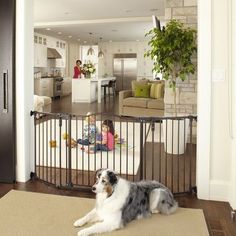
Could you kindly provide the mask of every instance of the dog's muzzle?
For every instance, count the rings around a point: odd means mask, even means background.
[[[92,190],[95,194],[96,192],[96,187],[94,186],[92,186]]]

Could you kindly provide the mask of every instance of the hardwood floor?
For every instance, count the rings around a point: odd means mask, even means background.
[[[71,95],[60,98],[54,99],[52,102],[52,113],[57,112],[70,113],[78,115],[86,115],[87,113],[88,112],[101,113],[101,112],[114,114],[118,114],[118,96],[117,94],[115,98],[111,95],[106,97],[106,101],[105,103],[103,98],[100,104],[96,102],[90,103],[72,103],[71,99]]]
[[[230,217],[230,213],[231,209],[228,203],[224,202],[198,200],[195,195],[179,195],[175,197],[178,202],[180,207],[192,208],[203,209],[210,235],[213,236],[236,236],[236,222],[233,222]],[[93,198],[96,196],[90,192],[81,192],[73,190],[74,191],[67,190],[63,190],[47,185],[39,181],[28,181],[27,183],[5,184],[0,184],[0,198],[7,194],[11,189],[34,192],[52,194],[71,196],[84,197]]]

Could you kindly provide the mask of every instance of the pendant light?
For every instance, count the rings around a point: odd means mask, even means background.
[[[102,50],[101,49],[101,45],[100,47],[100,51],[99,49],[98,56],[99,58],[103,58],[104,56],[104,54]],[[100,36],[100,43],[102,39]]]
[[[90,56],[95,54],[94,50],[90,44],[90,47],[87,52],[87,55]],[[90,34],[90,39],[92,37],[92,33],[88,33]],[[92,45],[92,38],[90,41]]]

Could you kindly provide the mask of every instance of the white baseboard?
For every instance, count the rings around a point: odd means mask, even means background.
[[[209,199],[211,200],[220,201],[224,201],[228,202],[229,201],[229,197],[230,183],[226,181],[211,180],[210,183],[210,194]]]

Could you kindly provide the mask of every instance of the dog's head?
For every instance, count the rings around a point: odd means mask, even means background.
[[[114,171],[107,169],[100,169],[96,171],[96,181],[94,185],[92,187],[92,191],[96,193],[107,193],[107,196],[111,196],[114,190],[114,188],[118,181],[118,175]]]

